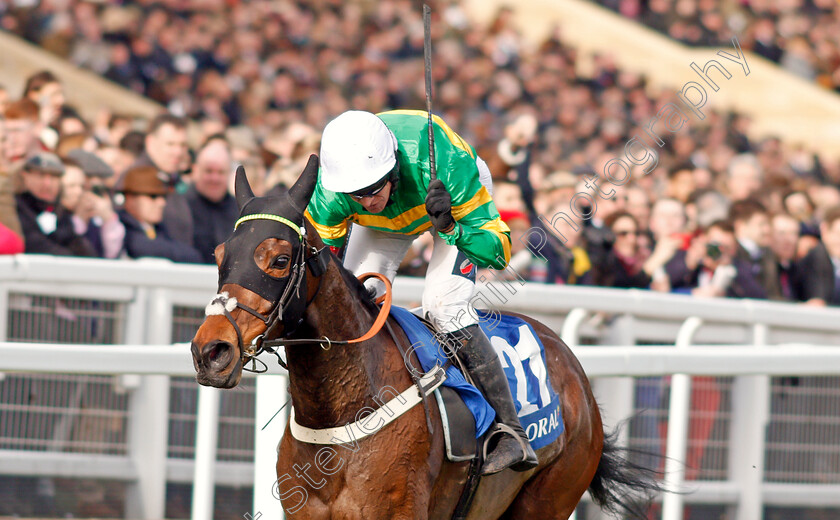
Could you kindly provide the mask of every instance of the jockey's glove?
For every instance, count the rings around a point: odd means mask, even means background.
[[[443,233],[450,233],[455,225],[455,220],[451,212],[451,197],[449,193],[441,180],[437,179],[430,182],[427,194],[425,200],[425,207],[432,224],[437,231]]]

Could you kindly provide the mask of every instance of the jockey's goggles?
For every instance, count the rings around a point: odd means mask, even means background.
[[[349,193],[351,197],[357,200],[375,196],[383,190],[390,180],[391,176],[390,172],[386,175],[383,178],[372,185],[357,191]]]

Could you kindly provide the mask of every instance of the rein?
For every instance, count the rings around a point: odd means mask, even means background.
[[[370,278],[377,278],[385,284],[385,294],[376,301],[382,304],[376,319],[372,326],[365,334],[358,338],[350,340],[330,340],[328,337],[308,339],[282,339],[264,340],[262,344],[271,347],[277,346],[310,343],[320,343],[324,350],[329,350],[332,345],[346,345],[358,343],[368,340],[377,335],[385,323],[390,312],[392,301],[392,285],[388,278],[380,273],[371,272],[365,273],[357,277],[361,283]],[[327,344],[326,348],[322,345]]]

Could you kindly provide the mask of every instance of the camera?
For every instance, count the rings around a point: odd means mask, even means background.
[[[720,244],[716,242],[711,242],[706,245],[706,256],[713,260],[718,260],[722,255]]]
[[[103,185],[93,185],[90,190],[93,194],[100,197],[109,195],[109,190],[107,186]]]

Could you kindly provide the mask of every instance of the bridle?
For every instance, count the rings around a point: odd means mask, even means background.
[[[334,345],[345,345],[362,342],[376,336],[389,315],[392,297],[390,280],[378,273],[367,273],[359,277],[360,281],[375,276],[385,283],[386,288],[379,314],[371,328],[361,337],[351,340],[332,340],[328,337],[305,339],[289,338],[302,323],[305,310],[320,291],[321,279],[331,259],[326,246],[318,249],[308,243],[304,224],[298,225],[282,216],[266,213],[258,213],[241,217],[234,225],[234,232],[244,222],[262,220],[278,222],[292,229],[298,235],[299,243],[294,262],[290,268],[290,274],[281,294],[274,301],[268,313],[263,314],[221,291],[224,281],[220,279],[220,291],[207,306],[206,315],[221,314],[230,322],[236,333],[243,370],[256,373],[265,373],[269,367],[256,357],[265,352],[269,352],[277,357],[278,364],[288,370],[276,347],[295,344],[319,344],[323,350],[329,350]],[[265,324],[266,329],[246,346],[239,326],[230,312],[237,308],[254,316]],[[303,301],[306,291],[307,269],[318,279],[318,286],[309,301]],[[281,322],[285,324],[282,338],[269,339]],[[246,366],[250,361],[251,367]]]

